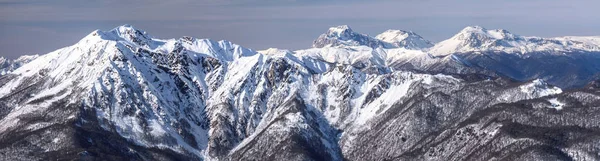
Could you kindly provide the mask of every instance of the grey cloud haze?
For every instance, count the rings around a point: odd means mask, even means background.
[[[0,55],[12,58],[25,54],[43,54],[74,43],[94,29],[109,30],[118,25],[130,24],[160,38],[175,38],[183,36],[192,36],[200,38],[225,39],[253,49],[262,49],[270,47],[297,49],[310,47],[312,40],[325,31],[328,27],[344,24],[350,25],[356,31],[372,35],[391,29],[413,30],[425,38],[436,42],[450,37],[465,26],[478,25],[488,28],[503,28],[520,35],[531,35],[547,37],[573,35],[600,35],[600,15],[598,11],[600,0],[576,0],[570,1],[548,0],[506,0],[502,1],[480,0],[461,0],[453,1],[431,0],[377,0],[373,1],[345,0],[218,0],[173,0],[167,1],[151,0],[147,1],[137,0],[56,0],[52,1],[38,0],[0,0]]]

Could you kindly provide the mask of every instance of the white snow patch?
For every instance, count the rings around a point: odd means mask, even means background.
[[[166,134],[166,132],[163,128],[158,121],[154,120],[152,121],[150,121],[149,127],[151,130],[151,134],[154,136],[162,136]]]
[[[551,104],[552,105],[547,108],[553,108],[557,110],[562,110],[565,104],[566,103],[563,103],[557,100],[559,99],[556,98],[551,98],[553,99],[548,99],[548,100]]]
[[[399,99],[404,97],[408,92],[410,85],[416,80],[407,80],[399,85],[393,85],[387,90],[378,98],[366,107],[361,109],[359,115],[356,119],[356,123],[363,124],[378,114],[388,109],[392,105],[398,101]]]
[[[534,98],[537,97],[542,97],[550,95],[558,94],[562,93],[562,89],[561,89],[557,87],[548,87],[548,86],[544,81],[540,79],[536,79],[531,83],[521,86],[520,87],[521,92],[528,94],[531,94]]]

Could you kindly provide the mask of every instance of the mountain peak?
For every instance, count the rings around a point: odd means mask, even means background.
[[[508,31],[503,29],[499,29],[489,30],[483,27],[479,26],[467,26],[452,38],[455,39],[464,40],[468,39],[489,40],[500,40],[504,39],[508,40],[512,40],[518,37],[518,36],[513,34]]]
[[[419,35],[411,31],[397,30],[388,30],[376,36],[376,38],[386,43],[388,43],[389,48],[398,47],[402,47],[410,49],[419,49],[428,48],[432,46],[433,46],[433,44]]]
[[[475,35],[487,35],[488,28],[487,30],[486,28],[479,26],[468,26],[464,28],[460,31],[460,32],[456,34],[453,38],[457,38],[461,39],[468,36]]]
[[[330,26],[329,31],[352,31],[351,27],[348,25],[338,25],[340,26],[331,27]]]
[[[483,51],[490,50],[498,50],[502,51],[508,49],[512,49],[524,43],[523,40],[524,38],[517,35],[513,34],[506,30],[502,29],[498,29],[490,30],[480,26],[467,26],[458,33],[449,39],[441,42],[435,45],[430,51],[436,55],[444,55],[457,52]]]
[[[327,34],[331,36],[335,36],[340,37],[348,36],[354,33],[354,31],[347,25],[339,25],[341,26],[331,27],[330,27],[326,34]]]
[[[357,36],[366,36],[359,33],[354,32],[350,26],[346,25],[339,25],[341,26],[330,27],[326,33],[323,34],[327,36],[327,37],[332,38],[343,40],[349,40]]]
[[[474,25],[476,26],[468,26],[462,29],[461,32],[466,32],[481,31],[486,31],[487,29],[481,26],[480,26]]]
[[[148,44],[148,42],[152,40],[152,37],[149,35],[144,31],[136,29],[132,26],[128,24],[127,24],[116,27],[108,32],[111,33],[130,42],[143,46]]]
[[[124,24],[119,26],[118,26],[114,28],[111,30],[109,31],[115,31],[117,32],[129,30],[138,30],[136,29],[131,25],[129,24]]]
[[[374,48],[384,47],[384,44],[380,41],[365,34],[357,33],[352,30],[348,25],[340,25],[342,26],[330,27],[327,32],[319,36],[313,43],[313,47],[318,48],[328,47],[351,46],[368,46]]]
[[[90,40],[98,39],[107,40],[119,40],[128,42],[136,44],[142,46],[151,45],[152,40],[152,36],[151,36],[144,31],[139,30],[128,24],[123,24],[125,25],[118,26],[108,31],[94,30],[80,41],[86,42]]]
[[[385,33],[389,33],[402,34],[417,34],[411,31],[400,30],[394,29],[389,29],[385,31],[381,34]]]

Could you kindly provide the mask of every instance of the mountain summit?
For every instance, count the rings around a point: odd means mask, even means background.
[[[374,48],[384,47],[384,44],[380,41],[367,35],[355,32],[347,25],[341,25],[343,26],[332,27],[325,33],[319,36],[313,43],[313,47],[318,48],[326,47],[349,46],[366,46]]]
[[[387,48],[401,47],[411,49],[425,49],[430,47],[434,45],[433,44],[419,35],[411,31],[395,30],[388,30],[374,37],[384,42],[389,44]]]

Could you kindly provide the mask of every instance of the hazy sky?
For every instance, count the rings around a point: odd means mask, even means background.
[[[0,56],[12,58],[25,54],[44,54],[59,48],[71,45],[95,29],[108,30],[123,24],[130,24],[158,38],[178,38],[182,36],[189,36],[218,40],[225,39],[243,46],[259,50],[271,47],[294,49],[309,48],[313,40],[330,27],[345,24],[350,25],[355,31],[371,35],[375,35],[388,29],[412,30],[429,40],[436,42],[449,38],[466,26],[479,25],[489,29],[502,28],[520,35],[549,37],[558,36],[600,35],[600,0],[410,0],[231,0],[0,0]]]

